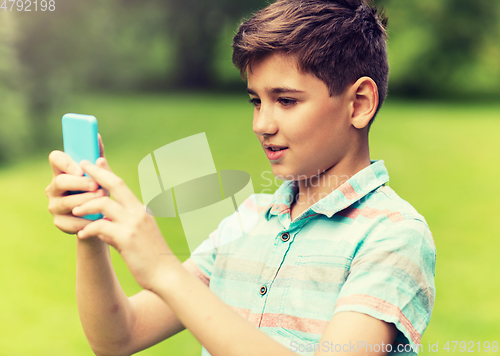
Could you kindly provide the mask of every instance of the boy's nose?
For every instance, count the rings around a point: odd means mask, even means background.
[[[253,123],[253,129],[254,133],[258,136],[269,135],[273,135],[278,131],[278,127],[273,117],[272,108],[266,108],[262,104],[260,110],[255,110],[254,114]]]

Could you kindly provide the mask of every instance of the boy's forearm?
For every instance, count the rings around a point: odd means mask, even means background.
[[[177,259],[173,256],[165,258],[171,259],[166,265],[165,272],[159,274],[154,292],[164,299],[174,311],[183,324],[188,328],[213,356],[219,356],[271,355],[275,356],[284,355],[295,355],[292,351],[276,342],[238,314],[222,301],[199,280],[184,269]]]
[[[114,352],[125,347],[129,339],[132,323],[132,309],[129,301],[121,287],[112,266],[108,245],[96,238],[83,241],[77,239],[76,295],[80,319],[87,338],[91,347],[97,354]]]

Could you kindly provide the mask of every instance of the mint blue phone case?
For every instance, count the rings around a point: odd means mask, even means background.
[[[87,160],[95,164],[96,161],[100,156],[98,140],[98,132],[97,119],[91,115],[86,115],[69,113],[62,116],[62,125],[64,150],[75,162],[79,163],[83,160]],[[83,216],[83,218],[90,220],[97,220],[103,218],[102,214],[94,214]],[[82,191],[75,191],[70,194],[76,194],[83,193]]]

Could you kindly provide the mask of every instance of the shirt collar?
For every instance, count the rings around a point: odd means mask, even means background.
[[[323,214],[329,217],[358,201],[372,191],[389,181],[389,176],[383,160],[371,160],[371,165],[358,172],[332,192],[311,206],[308,210],[311,210],[319,214]],[[290,205],[298,191],[298,181],[285,181],[274,194],[273,200],[265,212],[265,216],[268,221],[273,215],[289,213]]]

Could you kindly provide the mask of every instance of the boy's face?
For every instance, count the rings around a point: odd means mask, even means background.
[[[273,172],[276,177],[286,180],[302,180],[322,173],[342,162],[349,165],[349,161],[353,160],[354,148],[356,140],[350,120],[350,107],[353,102],[348,100],[348,90],[339,96],[331,96],[325,83],[313,75],[299,72],[295,57],[275,53],[252,65],[252,69],[247,71],[248,89],[252,102],[255,106],[253,118],[253,129],[262,145],[267,156],[271,163]],[[273,152],[269,146],[279,146],[283,151]]]

